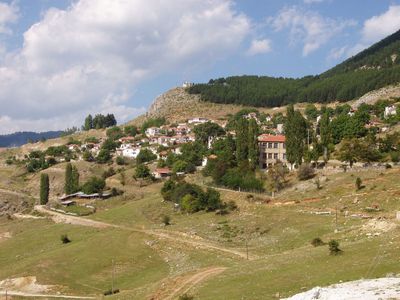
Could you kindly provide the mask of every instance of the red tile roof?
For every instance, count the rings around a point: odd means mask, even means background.
[[[171,172],[172,171],[168,168],[159,168],[154,171],[160,174],[170,174]]]
[[[258,139],[259,142],[282,142],[282,144],[286,140],[284,135],[275,135],[263,134],[259,136]]]

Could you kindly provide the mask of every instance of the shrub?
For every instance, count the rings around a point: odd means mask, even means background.
[[[168,215],[164,215],[162,218],[162,223],[166,226],[170,225],[171,219]]]
[[[356,189],[359,190],[362,188],[362,181],[360,177],[357,177],[355,183]]]
[[[301,181],[310,179],[314,177],[315,176],[315,172],[313,168],[308,164],[301,164],[299,168],[297,174],[298,179],[301,180]]]
[[[135,176],[138,178],[147,178],[151,176],[150,170],[147,166],[143,164],[139,164],[136,168],[135,172]]]
[[[107,296],[119,293],[121,291],[118,289],[113,289],[115,290],[110,289],[108,290],[103,293],[105,297],[106,296]]]
[[[342,251],[339,247],[339,242],[338,242],[335,240],[330,240],[328,244],[330,254],[333,255],[337,255],[341,253]]]
[[[229,210],[232,211],[236,210],[238,207],[236,203],[234,202],[236,201],[230,200],[226,205]]]
[[[96,161],[99,163],[106,163],[110,161],[111,160],[111,156],[110,151],[106,149],[101,149],[103,150],[100,150],[96,158]]]
[[[391,161],[397,163],[395,162],[399,162],[400,160],[400,152],[396,151],[398,152],[390,152]]]
[[[118,165],[125,165],[126,163],[125,159],[123,159],[125,158],[121,156],[117,156],[116,159],[117,166]]]
[[[83,153],[83,160],[90,162],[94,160],[94,158],[92,154],[89,150],[85,150]]]
[[[149,149],[141,149],[139,153],[136,158],[136,162],[139,164],[146,163],[144,162],[149,162],[156,159],[157,157],[156,155],[152,153]]]
[[[321,246],[325,244],[319,237],[315,238],[311,241],[311,244],[315,247]]]
[[[61,234],[61,240],[63,244],[66,244],[71,242],[71,240],[69,239],[67,234],[63,234],[62,236]]]
[[[82,192],[84,192],[86,194],[101,193],[105,187],[105,183],[104,179],[96,177],[91,177],[82,187]]]
[[[190,194],[188,194],[184,196],[181,201],[181,206],[182,210],[187,212],[190,213],[194,213],[200,210],[200,206],[198,201],[195,197]]]
[[[108,168],[106,171],[103,172],[102,177],[104,179],[108,178],[116,174],[116,173],[113,167]]]

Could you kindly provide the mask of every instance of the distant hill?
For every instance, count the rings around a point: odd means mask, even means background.
[[[325,103],[335,101],[343,102],[356,99],[369,92],[393,84],[400,83],[400,30],[333,68],[317,76],[308,76],[296,79],[292,78],[277,78],[265,76],[238,76],[215,79],[211,79],[207,84],[196,84],[188,89],[189,94],[200,94],[201,100],[215,103],[247,105],[261,107],[275,107],[298,102],[314,102]]]
[[[60,135],[64,132],[62,131],[49,131],[47,132],[42,132],[38,133],[34,132],[17,132],[12,134],[4,135],[0,135],[0,147],[17,147],[27,143],[31,141],[35,142],[44,139],[50,139],[60,137]]]

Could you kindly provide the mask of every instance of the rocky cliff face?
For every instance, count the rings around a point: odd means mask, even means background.
[[[362,104],[364,103],[367,104],[374,104],[378,101],[380,100],[384,100],[392,98],[396,98],[400,97],[400,85],[391,85],[393,86],[389,86],[376,90],[372,91],[366,94],[361,97],[354,103],[353,107],[356,108]]]
[[[200,103],[198,95],[192,95],[187,93],[184,88],[174,88],[161,95],[156,98],[150,107],[146,115],[148,117],[170,117],[189,107],[196,105]]]

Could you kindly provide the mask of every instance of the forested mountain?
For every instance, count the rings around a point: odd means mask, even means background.
[[[329,70],[317,76],[307,76],[297,79],[289,78],[261,76],[236,76],[216,79],[212,79],[206,84],[197,84],[189,88],[188,92],[192,94],[201,94],[201,100],[218,103],[231,103],[263,107],[275,107],[297,102],[313,102],[348,101],[359,97],[370,91],[400,82],[400,30],[376,44]]]
[[[49,131],[47,132],[43,132],[39,133],[33,132],[19,132],[11,134],[5,135],[0,135],[0,147],[17,147],[27,143],[30,141],[38,141],[43,139],[47,139],[56,138],[60,136],[63,132],[64,131]]]

